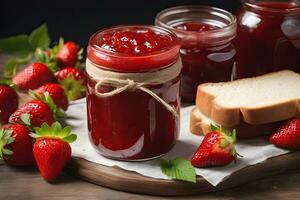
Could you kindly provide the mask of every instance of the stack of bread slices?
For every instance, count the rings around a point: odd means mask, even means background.
[[[237,80],[229,82],[213,83],[206,83],[198,86],[196,100],[196,105],[191,112],[190,117],[190,129],[193,134],[200,135],[204,135],[211,131],[210,124],[217,124],[229,129],[236,129],[239,138],[252,138],[261,135],[270,134],[281,125],[284,120],[290,119],[299,116],[300,112],[300,74],[287,70],[276,72],[256,77]]]

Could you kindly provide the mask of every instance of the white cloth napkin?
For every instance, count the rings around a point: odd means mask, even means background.
[[[72,145],[73,156],[79,157],[95,163],[97,163],[108,166],[117,166],[129,171],[134,171],[148,177],[163,179],[170,179],[162,173],[160,169],[160,159],[142,162],[125,162],[108,159],[96,153],[89,141],[87,128],[86,107],[86,103],[85,98],[72,103],[68,109],[66,123],[72,127],[74,132],[78,134],[78,138]],[[245,167],[262,162],[269,158],[288,153],[289,151],[277,148],[270,144],[263,138],[256,138],[258,139],[247,140],[237,143],[237,152],[244,157],[243,158],[239,158],[236,163],[232,163],[224,167],[219,167],[203,169],[196,169],[196,173],[206,179],[211,185],[216,186],[225,179],[229,178],[231,174]],[[198,147],[203,137],[192,135],[189,131],[189,114],[193,106],[192,106],[181,109],[181,130],[179,139],[177,143],[170,152],[163,156],[164,159],[172,159],[178,156],[182,156],[189,160]]]

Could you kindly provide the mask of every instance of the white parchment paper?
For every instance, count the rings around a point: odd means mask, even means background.
[[[170,179],[162,173],[160,169],[160,159],[142,162],[126,162],[111,160],[99,155],[93,148],[89,141],[87,128],[86,107],[85,98],[72,103],[68,109],[66,123],[72,127],[74,132],[78,134],[78,138],[72,145],[73,156],[80,157],[92,162],[108,166],[117,166],[126,170],[137,172],[145,176],[161,179]],[[262,162],[269,158],[288,153],[288,151],[277,148],[270,144],[263,138],[259,138],[255,139],[247,140],[237,143],[237,152],[244,157],[243,158],[239,158],[236,163],[232,163],[224,167],[219,167],[204,169],[196,169],[196,174],[205,178],[208,182],[214,186],[216,186],[225,179],[229,178],[231,174],[245,167]],[[165,159],[171,159],[180,156],[190,159],[193,154],[198,147],[203,137],[192,135],[189,131],[189,114],[193,106],[181,108],[181,130],[179,140],[172,150],[163,157]]]

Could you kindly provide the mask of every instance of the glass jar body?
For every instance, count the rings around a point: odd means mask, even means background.
[[[94,148],[102,155],[109,158],[120,160],[132,161],[137,160],[146,160],[160,156],[168,152],[174,146],[179,134],[179,128],[180,94],[179,96],[181,63],[179,60],[179,45],[174,34],[167,30],[154,26],[131,25],[127,26],[120,26],[104,29],[97,32],[91,37],[87,50],[87,74],[88,79],[87,84],[87,102],[88,128],[90,140]],[[157,45],[162,45],[163,49],[151,52],[145,52],[141,54],[136,54],[132,51],[129,53],[123,53],[107,50],[98,45],[107,34],[118,35],[122,34],[122,41],[129,37],[132,41],[145,39],[149,38],[149,31],[153,31],[150,36],[155,38],[159,33],[165,40],[158,42]],[[103,80],[114,80],[112,84],[103,84]],[[112,94],[110,93],[116,91],[122,87],[128,88]],[[123,43],[120,41],[120,48],[123,48]],[[124,46],[128,45],[126,39]],[[139,38],[132,36],[137,34]],[[172,113],[169,107],[173,108]],[[131,45],[136,45],[133,41]],[[151,42],[153,38],[149,39]]]
[[[156,157],[166,153],[174,146],[179,134],[179,118],[175,118],[164,106],[148,94],[140,91],[128,92],[121,93],[111,97],[104,98],[98,97],[95,93],[95,87],[96,81],[89,77],[87,85],[87,97],[88,125],[89,135],[93,145],[100,154],[110,158],[124,160],[142,160]],[[151,90],[162,98],[167,103],[177,108],[180,108],[180,98],[179,94],[180,80],[179,75],[177,78],[163,84],[155,85],[151,86]]]
[[[250,3],[245,0],[243,6],[238,13],[238,23],[237,36],[234,42],[237,52],[236,68],[233,74],[235,79],[255,76],[284,69],[288,69],[293,70],[299,73],[300,71],[300,6],[290,7],[288,1],[281,1],[271,2],[273,1],[264,2]]]

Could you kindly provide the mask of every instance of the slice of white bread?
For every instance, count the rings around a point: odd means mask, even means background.
[[[236,126],[232,127],[224,127],[230,130],[235,129],[236,129],[237,133],[237,137],[241,139],[252,138],[263,135],[268,135],[274,132],[282,123],[283,122],[275,122],[266,124],[258,125],[252,125],[242,122],[242,123]],[[196,135],[205,135],[210,132],[211,132],[210,125],[212,124],[216,124],[216,123],[202,113],[196,108],[197,107],[193,108],[190,114],[190,132]]]
[[[231,82],[209,83],[199,85],[197,90],[196,105],[198,109],[213,121],[226,127],[233,127],[238,125],[242,122],[245,122],[249,124],[264,124],[292,118],[300,114],[300,74],[287,70],[282,71],[276,72],[256,77],[237,80]]]

